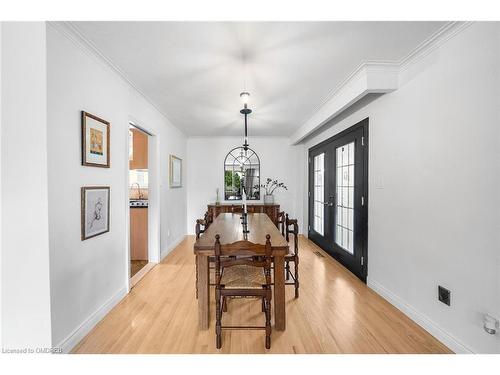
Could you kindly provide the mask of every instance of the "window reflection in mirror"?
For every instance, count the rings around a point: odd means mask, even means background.
[[[245,150],[242,146],[230,151],[225,158],[224,167],[224,196],[225,200],[241,200],[243,196],[243,186],[247,195],[247,200],[260,200],[260,189],[255,185],[260,185],[260,161],[256,153],[250,149]]]

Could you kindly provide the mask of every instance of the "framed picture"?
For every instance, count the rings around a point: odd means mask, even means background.
[[[98,117],[83,111],[82,112],[82,165],[86,166],[90,166],[108,168],[110,167],[110,123]]]
[[[109,231],[110,193],[110,187],[103,187],[94,186],[90,187],[81,187],[81,241],[100,235]]]
[[[173,188],[178,188],[182,186],[182,159],[179,158],[173,155],[170,155],[170,187]]]

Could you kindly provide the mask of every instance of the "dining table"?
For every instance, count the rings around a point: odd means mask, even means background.
[[[218,233],[222,245],[247,240],[253,243],[265,245],[266,241],[266,234],[270,235],[274,268],[274,288],[273,292],[275,329],[282,331],[286,328],[285,293],[285,269],[284,258],[289,252],[289,244],[266,213],[248,213],[246,217],[246,226],[242,226],[242,213],[220,213],[201,236],[197,239],[194,245],[194,251],[197,263],[198,305],[199,327],[204,330],[209,328],[210,316],[210,266],[209,257],[215,256],[215,237]]]

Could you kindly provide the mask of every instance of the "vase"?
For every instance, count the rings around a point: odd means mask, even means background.
[[[274,196],[271,194],[265,194],[264,197],[264,204],[266,205],[270,205],[274,204]]]
[[[220,205],[219,193],[219,189],[216,189],[216,198],[215,205]]]

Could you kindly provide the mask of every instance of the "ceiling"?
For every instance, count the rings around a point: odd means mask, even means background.
[[[337,86],[363,61],[398,61],[443,26],[445,22],[72,22],[82,35],[121,70],[169,119],[173,124],[190,136],[215,135],[243,135],[243,124],[239,94],[245,90],[251,92],[250,105],[254,112],[249,117],[249,136],[290,135],[309,119]]]

